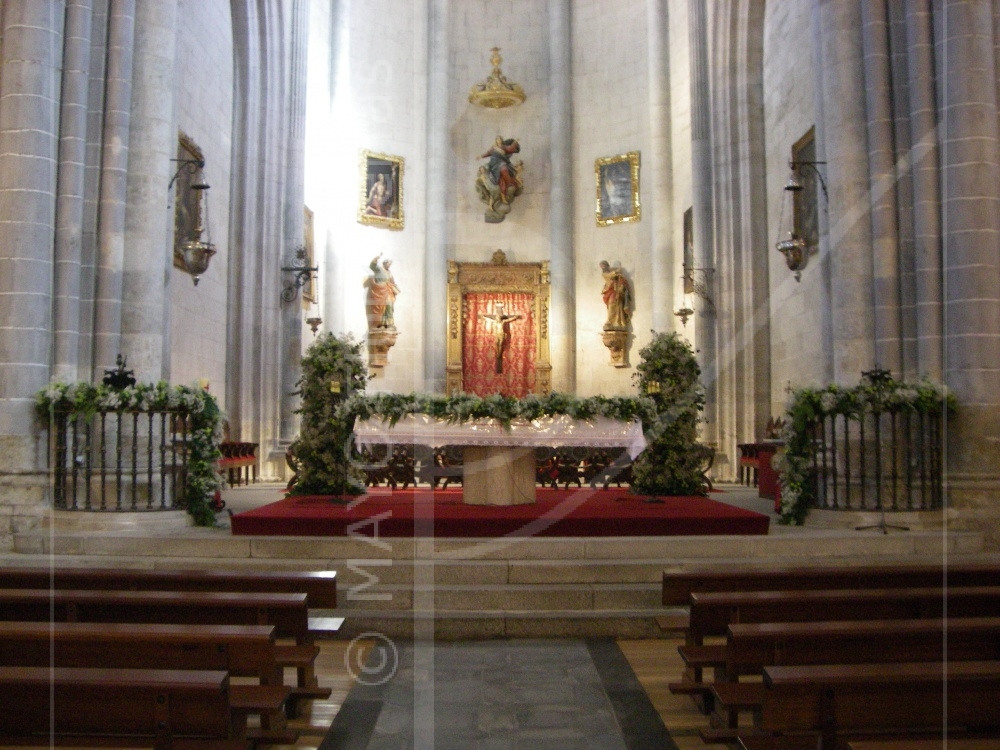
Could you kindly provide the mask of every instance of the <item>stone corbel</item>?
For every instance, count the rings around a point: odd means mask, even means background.
[[[623,329],[611,329],[607,328],[602,331],[602,339],[603,343],[609,350],[611,357],[611,364],[615,367],[621,368],[628,367],[627,354],[627,347],[629,334],[627,330]]]
[[[395,345],[398,333],[394,328],[370,329],[368,333],[369,368],[378,368],[379,370],[388,364],[388,351]]]

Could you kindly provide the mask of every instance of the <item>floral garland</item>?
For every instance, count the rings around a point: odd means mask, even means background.
[[[495,394],[484,397],[468,394],[449,396],[416,393],[406,394],[381,393],[368,395],[356,392],[342,406],[344,419],[364,419],[379,418],[393,425],[406,415],[423,414],[451,423],[461,423],[477,419],[493,419],[506,427],[516,420],[530,421],[549,416],[566,415],[574,419],[583,420],[600,417],[629,422],[635,419],[648,420],[653,416],[655,406],[650,398],[608,397],[599,396],[579,398],[563,393],[543,395],[530,394],[521,399]]]
[[[187,436],[188,469],[182,498],[187,510],[198,526],[214,526],[215,516],[210,504],[215,492],[222,488],[223,482],[216,463],[220,456],[219,445],[222,440],[223,416],[214,397],[203,389],[184,386],[171,386],[163,380],[155,384],[136,384],[120,390],[107,386],[84,383],[51,383],[36,394],[36,415],[47,425],[55,412],[72,413],[88,418],[97,413],[119,411],[128,412],[169,411],[189,416],[190,431]]]
[[[816,447],[812,437],[812,429],[825,418],[838,415],[857,419],[868,413],[908,413],[938,416],[955,410],[956,399],[944,386],[925,380],[915,383],[897,382],[883,373],[881,377],[866,377],[859,385],[852,387],[833,385],[822,388],[800,388],[792,391],[786,405],[786,418],[781,437],[786,447],[775,456],[773,466],[779,473],[781,488],[781,524],[801,525],[815,500],[812,484],[809,479]]]

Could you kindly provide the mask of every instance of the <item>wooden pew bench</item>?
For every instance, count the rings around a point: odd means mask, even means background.
[[[318,686],[312,662],[317,652],[313,641],[314,633],[309,628],[308,603],[306,594],[208,592],[0,589],[0,611],[5,619],[68,622],[207,624],[238,625],[274,625],[276,637],[294,640],[295,647],[278,646],[275,651],[278,664],[296,667],[300,683],[293,689],[291,707],[304,699],[329,697],[332,689]]]
[[[312,644],[312,635],[308,628],[308,603],[306,594],[151,591],[119,591],[24,589],[0,589],[0,608],[6,620],[101,622],[250,625],[274,625],[276,637],[293,639],[297,644]]]
[[[151,746],[158,750],[241,750],[247,748],[245,714],[232,709],[228,674],[222,671],[85,669],[38,667],[0,667],[0,743],[5,746],[28,745],[55,745]]]
[[[767,667],[764,672],[765,698],[759,721],[759,733],[739,737],[745,750],[790,750],[795,747],[812,750],[836,750],[853,737],[870,737],[877,733],[911,734],[914,739],[945,735],[959,737],[964,735],[1000,737],[1000,661],[951,661],[893,664],[825,665],[794,667]]]
[[[946,603],[948,615],[954,617],[1000,616],[1000,586],[949,587],[909,588],[726,592],[695,593],[691,595],[689,628],[686,637],[686,645],[704,645],[704,638],[711,636],[725,637],[729,624],[748,622],[812,622],[830,620],[941,618]]]
[[[946,600],[950,616],[1000,616],[1000,587],[969,587],[962,588],[893,588],[889,589],[715,592],[691,594],[689,624],[681,653],[689,662],[689,668],[679,681],[667,686],[672,693],[691,695],[704,713],[711,713],[715,708],[710,684],[702,681],[702,669],[706,662],[691,661],[696,655],[703,659],[713,652],[704,649],[706,637],[726,637],[729,626],[734,623],[813,622],[828,620],[884,619],[897,620],[942,616]],[[726,667],[720,665],[721,653],[715,650],[716,679],[726,680]],[[728,696],[735,701],[741,694]]]
[[[233,676],[254,678],[256,684],[230,684],[232,703],[246,714],[260,715],[262,731],[257,737],[294,742],[296,737],[286,729],[285,715],[294,715],[292,688],[283,684],[282,668],[277,661],[273,626],[184,625],[112,623],[0,622],[0,666],[49,666],[79,668],[102,668],[221,670]]]
[[[0,571],[0,581],[3,588],[132,590],[203,591],[256,593],[304,593],[308,595],[309,608],[330,609],[337,607],[336,584],[336,571],[248,571],[208,569],[161,569],[47,568],[2,567]]]
[[[945,570],[941,565],[877,565],[846,568],[834,567],[791,567],[787,566],[742,568],[735,571],[731,568],[701,567],[672,571],[664,571],[662,575],[662,602],[664,606],[688,606],[691,593],[733,591],[882,588],[943,586]],[[980,563],[947,566],[947,583],[949,587],[998,585],[1000,578],[1000,566]]]
[[[741,677],[761,677],[764,667],[845,664],[1000,660],[1000,617],[988,618],[968,618],[901,620],[845,621],[797,623],[731,624],[724,649],[726,653],[725,676],[729,681],[717,681],[710,685],[717,713],[716,722],[732,728],[738,726],[737,713],[746,710],[758,716],[762,705],[764,687],[761,682],[736,682]],[[702,736],[713,741],[731,739],[725,732],[707,731]]]

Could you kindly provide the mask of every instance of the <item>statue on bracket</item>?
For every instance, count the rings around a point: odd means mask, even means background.
[[[634,297],[630,281],[625,275],[618,261],[612,266],[605,260],[601,260],[600,266],[604,282],[602,290],[602,299],[605,305],[607,314],[602,333],[602,341],[611,353],[612,363],[615,367],[627,367],[627,349],[630,321],[634,305]]]
[[[395,344],[398,333],[394,323],[394,302],[400,291],[391,272],[391,259],[381,260],[381,255],[377,255],[369,264],[372,274],[364,281],[367,289],[366,300],[366,309],[368,325],[369,367],[380,368],[386,366],[389,349]]]
[[[480,198],[487,206],[484,218],[487,223],[501,223],[510,211],[514,199],[521,194],[523,187],[521,176],[524,163],[520,160],[514,162],[511,157],[520,151],[520,145],[516,139],[497,136],[495,144],[479,158],[488,160],[486,165],[480,166],[475,185]]]

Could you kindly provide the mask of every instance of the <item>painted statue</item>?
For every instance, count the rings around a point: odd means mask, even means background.
[[[604,282],[602,293],[602,298],[607,310],[607,318],[603,328],[607,330],[627,330],[633,309],[633,297],[630,282],[624,274],[619,262],[612,266],[605,260],[601,260],[600,266]]]
[[[497,137],[494,145],[479,158],[488,160],[486,165],[480,166],[475,185],[480,198],[488,207],[485,213],[486,223],[501,223],[510,211],[513,201],[522,191],[521,173],[523,169],[523,161],[512,161],[512,155],[521,152],[517,139]]]
[[[394,302],[400,291],[394,280],[391,270],[392,260],[386,259],[380,263],[381,255],[374,257],[370,264],[372,275],[366,280],[367,294],[366,305],[368,325],[369,329],[395,329],[394,320]]]

